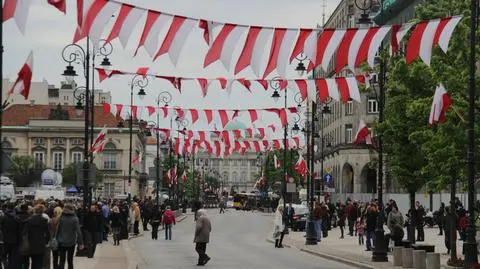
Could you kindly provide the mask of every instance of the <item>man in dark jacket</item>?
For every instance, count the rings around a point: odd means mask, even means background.
[[[86,244],[88,244],[88,258],[93,258],[95,253],[96,247],[97,244],[102,242],[102,232],[103,228],[102,221],[103,218],[98,209],[96,205],[92,205],[89,212],[85,215],[84,220],[84,227],[86,235]]]
[[[417,241],[423,241],[425,240],[424,231],[424,221],[425,211],[423,207],[419,202],[420,201],[416,201],[416,208],[414,216],[415,218],[415,223],[414,221],[417,231]]]
[[[29,243],[28,254],[31,259],[31,269],[42,269],[47,244],[50,238],[50,234],[48,228],[48,220],[42,215],[46,210],[45,206],[41,204],[37,204],[33,210],[33,216],[28,219],[23,230],[23,234],[27,237],[25,237]]]
[[[16,215],[15,206],[12,202],[7,207],[5,214],[1,221],[1,231],[4,237],[4,245],[6,264],[7,268],[10,269],[18,268],[20,264],[19,246],[21,234],[21,228],[20,221]]]

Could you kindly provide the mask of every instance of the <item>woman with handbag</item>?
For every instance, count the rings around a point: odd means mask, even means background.
[[[50,248],[52,248],[52,244],[52,240],[56,240],[58,229],[59,220],[60,220],[63,211],[61,207],[58,206],[54,208],[53,213],[53,217],[50,222],[49,225],[49,230],[51,238],[51,240],[49,244]],[[53,246],[55,249],[51,249],[52,253],[53,258],[52,262],[53,266],[53,269],[58,269],[59,261],[58,249]]]
[[[79,221],[75,213],[75,207],[71,204],[66,204],[64,207],[63,214],[59,220],[56,233],[56,237],[58,248],[59,261],[58,268],[63,269],[65,268],[65,262],[67,261],[68,265],[68,269],[73,269],[73,257],[76,245],[79,244],[79,249],[83,249],[83,241]]]
[[[48,228],[48,220],[43,217],[43,213],[46,211],[45,206],[41,204],[37,204],[33,209],[33,215],[26,223],[23,231],[22,242],[20,248],[21,254],[27,254],[31,260],[31,269],[43,269],[43,262],[47,244],[49,241],[50,236]]]

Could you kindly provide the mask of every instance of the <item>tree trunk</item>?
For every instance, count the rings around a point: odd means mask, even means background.
[[[416,215],[415,208],[415,192],[410,191],[409,193],[410,203],[410,223],[408,228],[409,230],[408,234],[409,236],[409,240],[411,245],[415,244],[415,222],[416,224],[415,215]]]
[[[457,218],[455,205],[456,187],[456,180],[452,180],[454,181],[451,183],[450,192],[450,212],[449,216],[451,221],[450,222],[450,256],[452,260],[457,259],[457,249],[456,245],[457,237]]]

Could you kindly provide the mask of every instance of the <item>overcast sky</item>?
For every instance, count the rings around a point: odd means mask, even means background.
[[[33,73],[35,81],[45,79],[51,84],[59,85],[62,73],[66,65],[61,56],[62,48],[71,42],[76,26],[76,0],[67,0],[67,16],[46,4],[46,0],[34,0],[28,18],[25,35],[20,32],[12,19],[4,24],[4,77],[13,80],[20,67],[24,62],[30,50],[34,50],[34,68]],[[322,22],[323,0],[173,0],[122,0],[123,2],[170,13],[216,21],[253,25],[285,27],[314,27]],[[139,40],[144,20],[141,19],[125,50],[116,39],[113,43],[115,48],[110,60],[115,68],[133,70],[140,66],[150,66],[155,73],[178,76],[233,77],[218,61],[204,70],[202,66],[207,47],[202,38],[200,29],[194,30],[187,42],[177,67],[172,66],[167,55],[162,56],[154,63],[144,50],[140,49],[139,54],[133,59],[133,52]],[[174,97],[174,105],[203,108],[250,108],[270,106],[276,106],[270,97],[271,92],[259,95],[254,99],[247,96],[248,92],[233,89],[232,96],[218,94],[212,88],[206,99],[200,99],[200,88],[194,84],[191,89],[185,84],[182,97],[166,82],[159,80],[150,81],[150,85],[146,88],[148,96],[145,101],[135,100],[136,104],[153,105],[158,92],[169,89]],[[99,84],[97,79],[96,87],[112,92],[114,103],[129,104],[129,77],[119,77]],[[325,0],[327,19],[340,0]],[[83,77],[76,80],[79,85],[84,84]],[[248,70],[243,75],[247,77],[254,77]],[[76,69],[80,74],[81,68],[77,66]],[[102,61],[97,57],[97,65]],[[237,55],[241,48],[237,47]],[[108,36],[108,30],[104,34]]]

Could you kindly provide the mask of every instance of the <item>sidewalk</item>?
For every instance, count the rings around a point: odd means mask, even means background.
[[[98,244],[94,258],[90,259],[83,257],[78,257],[74,256],[74,267],[77,269],[134,269],[141,268],[141,265],[145,263],[142,257],[134,248],[131,240],[144,235],[144,230],[137,236],[131,237],[127,240],[122,240],[119,246],[113,246],[113,239],[110,235],[108,242],[103,242],[102,244]],[[177,222],[181,222],[187,217],[185,213],[177,217]],[[162,230],[161,226],[159,230]]]
[[[360,268],[373,269],[402,268],[400,267],[393,267],[393,258],[390,252],[388,256],[389,262],[381,263],[371,262],[372,252],[365,250],[365,245],[361,246],[358,245],[358,237],[345,235],[345,239],[339,239],[340,235],[340,229],[334,228],[329,232],[329,236],[316,245],[310,246],[305,245],[305,232],[292,232],[284,238],[284,245],[290,247],[324,258],[333,260]],[[435,245],[435,252],[441,254],[441,265],[445,265],[450,256],[446,254],[446,250],[443,236],[438,236],[438,228],[425,228],[425,235],[426,241],[418,243],[425,244],[430,244]],[[457,241],[457,255],[463,259],[462,250],[462,241]],[[270,238],[268,238],[269,243],[274,241]],[[388,227],[384,229],[388,232]]]

